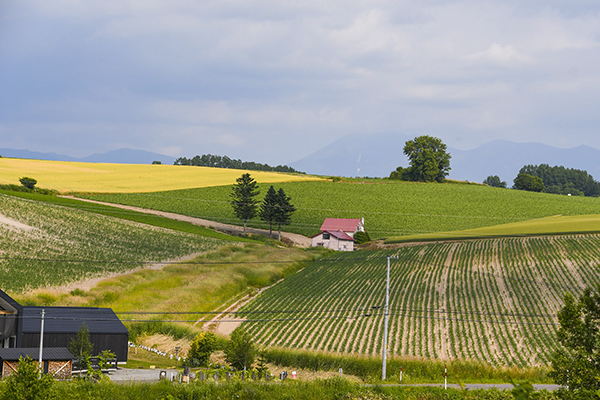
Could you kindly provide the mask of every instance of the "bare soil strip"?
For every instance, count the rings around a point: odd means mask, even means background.
[[[124,209],[163,217],[175,220],[189,223],[207,228],[211,227],[218,231],[228,234],[235,235],[243,233],[243,227],[239,226],[216,222],[194,217],[187,216],[179,214],[137,207],[118,204],[103,202],[87,199],[79,198],[72,196],[60,196],[67,198]],[[305,248],[311,246],[312,240],[302,235],[281,231],[282,237],[286,238],[293,242],[296,246]],[[246,233],[268,235],[269,231],[264,229],[252,228],[246,227]]]
[[[26,231],[30,231],[36,229],[36,228],[30,226],[17,221],[0,214],[0,224],[6,225],[10,228],[15,229]]]

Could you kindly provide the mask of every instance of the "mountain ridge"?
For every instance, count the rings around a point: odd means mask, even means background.
[[[519,143],[498,139],[469,150],[460,150],[448,146],[448,151],[452,157],[450,161],[451,169],[448,178],[457,180],[481,182],[490,175],[498,175],[501,179],[510,183],[515,178],[522,167],[529,164],[537,165],[542,164],[557,165],[577,169],[585,170],[594,177],[600,178],[600,164],[596,162],[600,157],[600,150],[584,145],[565,149],[535,142]],[[347,176],[352,177],[386,177],[399,166],[407,167],[409,162],[402,152],[405,142],[414,136],[384,133],[383,134],[367,135],[350,134],[289,165],[294,168],[310,174]]]

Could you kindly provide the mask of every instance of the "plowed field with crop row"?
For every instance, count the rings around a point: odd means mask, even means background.
[[[249,321],[244,324],[257,341],[265,345],[371,355],[381,354],[387,256],[398,256],[399,260],[391,260],[391,284],[389,350],[391,355],[414,356],[436,359],[475,359],[498,365],[546,365],[555,344],[556,316],[565,292],[580,293],[583,288],[600,282],[600,235],[556,237],[487,239],[406,247],[392,251],[355,252],[348,254],[337,254],[314,263],[261,294],[243,310]]]

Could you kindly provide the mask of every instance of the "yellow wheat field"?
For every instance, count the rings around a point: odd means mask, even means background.
[[[319,180],[320,178],[310,176],[294,175],[272,172],[252,171],[188,166],[96,163],[71,162],[36,160],[5,158],[0,158],[0,184],[19,184],[19,177],[30,177],[36,179],[39,187],[57,190],[62,193],[75,192],[121,193],[148,192],[227,185],[233,184],[237,178],[246,172],[250,173],[254,179],[262,183],[272,183],[296,181]]]

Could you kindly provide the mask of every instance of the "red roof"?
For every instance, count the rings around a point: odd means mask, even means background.
[[[326,218],[321,227],[319,231],[336,231],[351,232],[355,232],[361,221],[361,219],[350,219],[330,218]]]
[[[330,235],[335,237],[340,240],[356,241],[354,239],[345,233],[341,231],[334,231],[326,230],[328,231],[323,231],[320,233],[311,237],[312,238],[313,238],[320,235],[325,232],[330,234]]]

